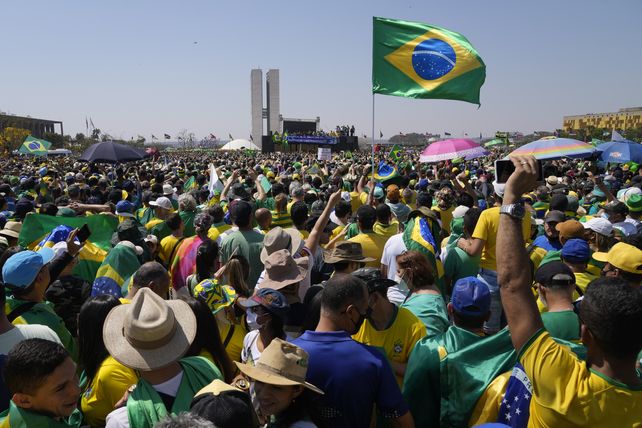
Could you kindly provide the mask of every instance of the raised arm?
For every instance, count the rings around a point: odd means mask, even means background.
[[[226,198],[229,190],[233,183],[237,181],[238,174],[238,170],[233,170],[232,174],[225,184],[224,188],[221,193],[220,199],[222,200]]]
[[[515,349],[519,351],[537,331],[543,327],[542,321],[531,290],[532,276],[522,234],[522,218],[517,218],[507,214],[500,214],[500,220],[497,238],[496,254],[498,278],[502,303]],[[531,190],[535,187],[538,172],[537,161],[533,156],[515,156],[510,158],[515,166],[515,170],[506,183],[503,202],[504,206],[520,203],[521,195]]]
[[[342,189],[339,189],[329,197],[328,202],[322,213],[319,217],[305,242],[306,247],[314,254],[318,246],[322,231],[326,226],[329,220],[330,215],[341,198]]]

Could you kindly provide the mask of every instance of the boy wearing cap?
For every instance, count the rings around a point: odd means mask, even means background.
[[[576,278],[571,269],[563,263],[558,261],[553,261],[543,265],[535,272],[535,283],[539,296],[539,300],[547,311],[541,315],[544,326],[551,336],[555,338],[576,342],[580,340],[580,327],[579,320],[573,309],[573,294],[576,287]]]
[[[565,242],[560,254],[562,260],[570,269],[574,273],[576,288],[574,294],[574,301],[584,294],[589,283],[598,277],[587,271],[588,266],[591,256],[590,246],[584,239],[572,238]]]
[[[19,252],[8,258],[2,269],[3,280],[5,285],[12,295],[6,301],[5,310],[9,321],[15,324],[39,324],[49,326],[56,334],[74,360],[77,356],[77,350],[75,340],[65,325],[64,321],[55,312],[51,305],[45,301],[45,293],[51,282],[50,263],[54,256],[54,250],[45,247],[36,252],[28,250]]]
[[[636,372],[636,359],[642,347],[642,330],[634,327],[642,324],[642,294],[617,278],[599,278],[589,285],[579,308],[582,325],[580,334],[582,342],[587,348],[588,361],[579,361],[568,348],[557,344],[544,328],[531,291],[532,276],[529,269],[515,269],[515,266],[527,267],[528,261],[520,231],[521,213],[507,209],[500,219],[497,252],[502,301],[510,330],[513,345],[518,354],[518,358],[533,386],[529,410],[530,414],[529,426],[564,427],[589,426],[593,427],[634,426],[639,425],[642,403],[642,384]],[[533,188],[537,178],[537,162],[533,156],[512,156],[512,161],[516,169],[507,181],[504,204],[517,204],[523,193]]]
[[[409,356],[416,343],[426,335],[426,329],[422,321],[417,318],[408,308],[398,307],[389,301],[387,295],[388,288],[397,282],[381,277],[380,270],[372,268],[363,268],[351,273],[365,282],[369,295],[369,305],[371,309],[371,314],[364,322],[358,332],[351,337],[361,343],[381,349],[393,368],[399,386],[403,386],[403,379],[406,369]]]
[[[143,288],[138,291],[130,304],[117,306],[112,309],[106,318],[103,329],[103,337],[105,346],[112,357],[125,366],[140,372],[140,379],[134,388],[130,388],[125,406],[112,411],[106,418],[106,428],[151,428],[168,415],[188,410],[192,399],[199,390],[215,379],[222,379],[220,371],[208,360],[200,356],[181,358],[189,348],[196,334],[196,318],[188,304],[180,300],[166,301],[148,288]]]
[[[514,353],[506,330],[490,337],[484,336],[484,323],[490,317],[491,303],[491,295],[487,285],[475,277],[466,277],[457,281],[453,287],[452,298],[446,309],[454,323],[446,332],[430,338],[424,338],[418,342],[410,356],[404,380],[403,393],[409,405],[417,427],[448,426],[465,426],[467,421],[458,419],[461,412],[453,410],[462,397],[454,395],[459,391],[470,391],[474,389],[473,384],[481,381],[467,373],[457,378],[459,382],[450,383],[457,373],[457,368],[464,360],[466,367],[471,367],[472,362],[481,364],[492,356],[496,363],[493,373],[485,373],[486,379],[489,383],[495,376],[511,368],[514,359],[510,356]],[[451,390],[449,385],[457,384],[457,391]],[[455,402],[447,408],[441,406],[451,401]],[[458,410],[473,411],[474,399],[470,408]],[[443,379],[449,379],[448,385],[441,384]],[[467,354],[464,349],[470,350]]]

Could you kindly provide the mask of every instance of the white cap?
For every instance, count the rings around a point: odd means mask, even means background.
[[[585,229],[589,229],[595,232],[605,236],[611,236],[613,232],[613,227],[611,223],[606,219],[600,217],[596,217],[589,220],[585,223],[583,225]]]
[[[130,248],[135,251],[135,252],[137,255],[141,255],[143,254],[143,250],[142,247],[134,245],[132,242],[128,241],[124,240],[126,241],[121,241],[117,244],[120,245],[125,246]]]
[[[146,242],[150,242],[154,244],[154,245],[158,244],[158,239],[155,235],[149,234],[149,236],[148,234],[144,240]]]
[[[169,210],[173,209],[173,206],[169,198],[165,197],[159,197],[154,201],[150,201],[149,204],[150,206],[159,207],[164,209]]]
[[[641,189],[637,187],[628,187],[630,188],[621,189],[617,194],[617,199],[624,203],[633,195],[638,194],[642,194],[642,189]]]
[[[469,207],[461,205],[459,205],[453,210],[452,214],[453,218],[460,218],[464,216],[465,214],[469,209]]]
[[[163,195],[167,196],[172,195],[175,193],[176,193],[177,189],[171,186],[173,185],[170,184],[164,184],[163,187]]]
[[[493,184],[494,192],[499,196],[503,198],[503,196],[505,189],[505,183],[497,183],[497,181],[493,181],[492,184]]]

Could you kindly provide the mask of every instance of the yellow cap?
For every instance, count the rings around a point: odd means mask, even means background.
[[[607,262],[615,267],[624,271],[636,274],[642,274],[642,250],[628,244],[620,242],[614,245],[607,253],[603,252],[596,252],[592,255],[595,260],[602,262]]]

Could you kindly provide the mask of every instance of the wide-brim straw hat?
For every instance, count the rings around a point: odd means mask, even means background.
[[[179,300],[166,301],[156,294],[150,288],[142,288],[136,294],[131,304],[115,306],[109,313],[105,321],[103,329],[103,339],[108,352],[119,362],[128,368],[144,371],[155,370],[166,366],[180,359],[189,348],[196,334],[196,319],[194,313],[186,302]]]
[[[289,285],[299,282],[305,278],[308,273],[309,263],[309,257],[302,257],[294,259],[288,250],[279,250],[269,255],[264,264],[266,274],[263,280],[260,284],[260,288],[270,288],[276,290],[281,289]]]
[[[245,375],[253,380],[272,385],[283,386],[295,386],[299,385],[317,393],[324,394],[322,390],[305,380],[309,358],[307,352],[295,345],[278,338],[275,338],[264,350],[256,366],[235,362],[240,371]]]
[[[269,231],[265,236],[263,243],[264,245],[260,254],[260,259],[264,264],[271,253],[280,250],[287,250],[293,255],[298,253],[302,248],[304,243],[301,237],[301,233],[296,228],[282,228],[277,226]]]

